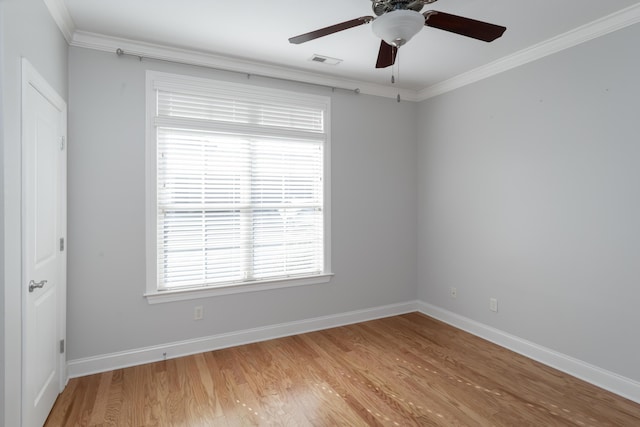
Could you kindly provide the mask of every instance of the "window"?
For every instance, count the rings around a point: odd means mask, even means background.
[[[328,281],[330,277],[329,208],[328,204],[329,98],[148,71],[147,80],[147,296],[154,302]]]

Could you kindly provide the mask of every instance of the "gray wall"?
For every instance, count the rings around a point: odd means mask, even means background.
[[[5,333],[4,331],[6,322],[5,317],[5,300],[4,296],[5,292],[4,247],[4,178],[4,115],[3,107],[4,101],[3,91],[4,77],[4,68],[0,66],[0,187],[2,190],[2,195],[0,195],[0,242],[0,273],[0,415],[5,413]],[[4,63],[4,31],[1,30],[4,26],[4,4],[0,2],[0,59],[0,64]],[[5,426],[5,416],[0,416],[0,426]]]
[[[419,206],[418,297],[424,301],[640,382],[640,341],[638,337],[640,290],[640,181],[640,58],[638,51],[640,25],[635,25],[507,72],[423,102],[419,112]],[[487,309],[490,296],[499,299],[499,313],[492,313]],[[449,287],[457,287],[458,299],[450,299]]]
[[[70,47],[69,62],[69,151],[68,356],[70,360],[257,327],[409,301],[416,298],[417,201],[416,140],[417,104],[330,90],[210,71],[205,69],[130,58],[119,58],[114,54]],[[328,95],[332,97],[332,260],[335,277],[327,284],[224,296],[199,300],[150,305],[145,301],[145,133],[144,86],[146,69],[217,78]],[[204,305],[205,321],[193,322],[192,316],[194,305]]]
[[[21,275],[20,202],[21,186],[20,154],[21,70],[21,57],[26,57],[38,71],[63,98],[67,99],[67,44],[42,0],[3,0],[1,4],[2,10],[2,21],[0,27],[1,76],[3,125],[2,132],[3,163],[1,167],[4,174],[2,208],[4,240],[3,261],[4,265],[3,280],[4,343],[3,349],[4,383],[5,396],[3,412],[5,426],[18,426],[20,413],[21,333],[20,329],[21,321]]]

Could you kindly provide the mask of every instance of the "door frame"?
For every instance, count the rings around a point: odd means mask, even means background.
[[[26,94],[30,86],[36,90],[54,106],[61,114],[61,133],[63,148],[63,153],[60,168],[60,212],[59,237],[64,239],[64,249],[60,255],[60,260],[58,284],[57,340],[65,340],[65,348],[63,353],[58,353],[59,385],[59,393],[63,390],[67,383],[66,342],[67,261],[67,128],[67,106],[65,101],[49,84],[24,56],[21,61],[21,152],[22,156],[21,169],[21,292],[21,318],[20,331],[22,344],[21,355],[21,416],[24,420],[25,401],[24,403],[26,358],[25,351],[25,337],[26,329],[24,325],[26,314],[26,304],[28,292],[26,280],[27,276],[26,271],[25,218],[26,208],[25,204],[26,156],[26,136],[24,115],[29,107]]]

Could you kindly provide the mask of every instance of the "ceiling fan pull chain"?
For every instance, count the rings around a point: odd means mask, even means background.
[[[391,81],[392,84],[395,84],[395,74],[394,76],[395,71],[394,64],[392,64],[391,69],[392,72]],[[397,47],[392,45],[391,50],[392,48],[392,57],[396,57],[394,56],[397,55]]]
[[[396,79],[399,83],[400,79],[400,60],[399,49],[397,49],[397,57],[395,65],[396,68],[395,73],[397,77],[397,79]]]
[[[400,79],[400,62],[399,49],[400,48],[396,47],[397,52],[396,55],[397,59],[396,62],[397,70],[398,82]],[[396,97],[397,101],[399,104],[401,101],[400,93],[398,91],[397,98]]]

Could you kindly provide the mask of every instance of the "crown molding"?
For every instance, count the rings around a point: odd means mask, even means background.
[[[59,27],[68,43],[73,46],[111,52],[121,49],[126,53],[151,59],[169,61],[270,78],[287,80],[304,84],[319,85],[342,89],[352,90],[365,94],[390,98],[396,98],[398,93],[404,101],[419,102],[498,74],[640,22],[640,4],[636,4],[577,28],[477,68],[417,91],[329,76],[322,74],[198,51],[171,47],[76,30],[75,25],[65,5],[63,0],[44,0],[53,18]]]
[[[116,53],[117,49],[122,49],[126,54],[151,59],[205,67],[226,71],[295,82],[305,84],[326,86],[330,88],[351,90],[359,93],[390,98],[396,98],[399,93],[404,101],[417,101],[417,91],[401,89],[358,81],[333,77],[275,65],[235,58],[198,51],[178,48],[128,39],[81,31],[75,31],[72,38],[71,46]]]
[[[506,71],[547,56],[640,22],[640,4],[636,4],[550,39],[490,63],[418,91],[417,101],[422,101]]]
[[[66,41],[70,44],[76,29],[75,24],[63,0],[43,0],[49,11],[53,19],[61,31]]]

